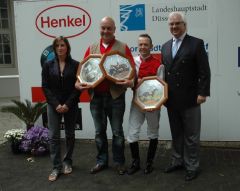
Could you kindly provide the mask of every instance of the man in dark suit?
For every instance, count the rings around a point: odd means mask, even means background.
[[[172,137],[172,159],[170,165],[165,169],[165,173],[169,173],[181,169],[186,169],[185,181],[189,181],[195,179],[199,173],[199,152],[200,140],[201,118],[201,110],[200,105],[206,101],[206,97],[210,95],[210,69],[207,55],[204,46],[203,40],[190,36],[186,33],[187,29],[187,24],[183,13],[179,12],[173,12],[169,14],[168,22],[171,34],[173,35],[173,38],[165,43],[162,47],[162,62],[165,67],[165,79],[168,84],[168,100],[166,104]]]

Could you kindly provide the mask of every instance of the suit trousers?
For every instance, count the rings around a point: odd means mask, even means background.
[[[158,110],[150,112],[144,112],[139,109],[133,102],[131,105],[131,106],[129,118],[129,122],[128,133],[127,139],[130,144],[139,140],[139,137],[141,126],[144,122],[145,118],[147,122],[147,135],[149,139],[157,139],[159,135],[159,126],[160,114],[160,110]]]
[[[200,140],[201,118],[201,109],[200,105],[193,107],[182,110],[177,109],[168,107],[168,114],[170,126],[172,137],[172,165],[184,165],[187,170],[197,170],[199,167],[199,154]]]

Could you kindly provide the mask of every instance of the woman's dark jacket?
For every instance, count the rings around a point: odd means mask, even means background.
[[[78,67],[79,62],[75,61],[70,56],[67,60],[66,58],[66,64],[63,72],[61,75],[60,68],[58,63],[58,59],[56,58],[47,62],[43,65],[42,72],[42,87],[48,104],[52,105],[55,109],[60,103],[61,105],[65,104],[70,108],[79,102],[80,91],[79,93],[79,91],[75,89],[76,75]]]

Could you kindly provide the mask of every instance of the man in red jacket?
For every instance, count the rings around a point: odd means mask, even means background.
[[[112,144],[113,162],[115,163],[118,174],[122,175],[125,173],[125,169],[124,165],[125,161],[124,150],[124,141],[125,143],[123,128],[122,124],[125,110],[125,92],[127,88],[132,86],[133,82],[127,79],[113,83],[106,79],[104,81],[94,88],[91,92],[91,97],[90,108],[94,123],[96,132],[95,139],[96,144],[98,153],[96,159],[97,157],[96,165],[92,168],[90,172],[94,174],[108,167],[108,146],[106,130],[107,128],[107,118],[109,119],[111,126],[113,136],[112,139]],[[126,44],[119,41],[114,36],[116,28],[115,23],[113,19],[109,17],[104,17],[100,23],[100,34],[101,38],[100,41],[93,44],[86,50],[85,57],[91,54],[102,54],[107,53],[113,50],[116,50],[128,57],[133,61],[133,58],[130,50]],[[77,81],[75,87],[80,90],[89,89],[88,85]]]
[[[149,112],[144,112],[139,109],[133,102],[131,105],[129,120],[129,130],[128,134],[127,139],[129,143],[132,157],[132,162],[131,166],[128,170],[129,175],[133,174],[140,169],[140,163],[139,148],[138,143],[140,130],[142,125],[146,119],[148,125],[147,130],[147,134],[150,141],[148,150],[146,166],[143,173],[148,174],[154,170],[152,166],[158,142],[158,135],[160,114],[160,110],[153,111]],[[158,72],[161,63],[159,59],[154,58],[151,54],[151,50],[153,46],[151,37],[147,34],[140,34],[138,40],[138,47],[140,55],[134,57],[135,62],[137,82],[139,82],[143,77],[152,76],[156,76]]]

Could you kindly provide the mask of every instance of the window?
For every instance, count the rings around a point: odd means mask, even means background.
[[[11,67],[13,66],[12,47],[12,32],[10,15],[10,7],[9,0],[0,0],[0,67]]]

